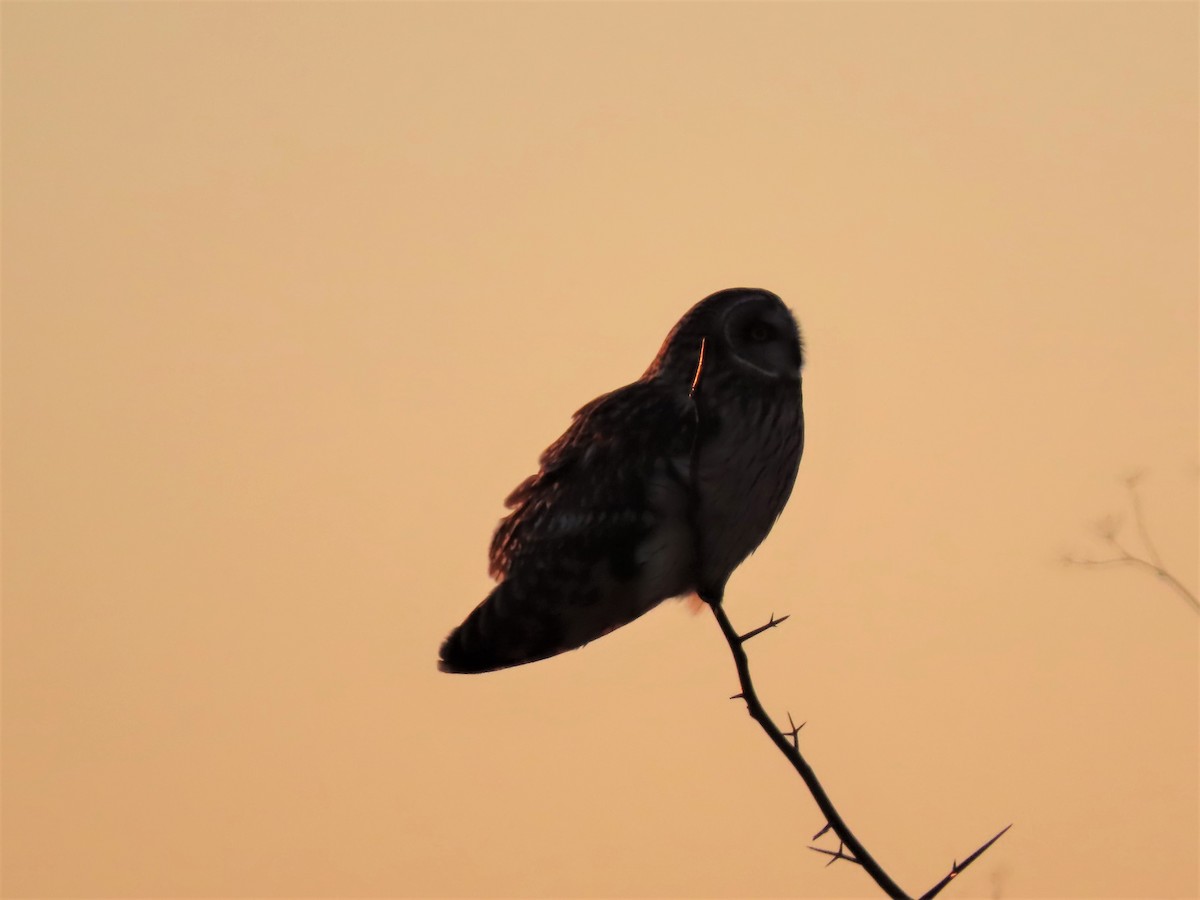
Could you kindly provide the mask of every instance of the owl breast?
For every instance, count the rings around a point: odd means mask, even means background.
[[[697,586],[701,593],[721,595],[731,573],[765,538],[791,495],[803,447],[803,413],[799,385],[794,383],[778,385],[774,390],[745,395],[717,384],[700,405],[701,432],[694,456],[695,521],[700,558]]]

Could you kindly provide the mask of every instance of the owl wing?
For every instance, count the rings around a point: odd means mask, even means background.
[[[540,456],[540,470],[516,487],[504,502],[513,512],[498,525],[490,548],[490,575],[504,579],[522,559],[563,551],[568,543],[574,555],[607,557],[616,572],[624,572],[635,564],[633,556],[638,545],[657,524],[653,501],[654,485],[664,478],[675,478],[685,485],[697,431],[697,413],[689,396],[673,394],[655,382],[637,382],[593,400],[576,412],[571,427]]]
[[[577,648],[636,618],[665,599],[690,589],[694,543],[690,520],[690,463],[697,430],[696,410],[687,392],[675,395],[662,385],[653,381],[635,383],[594,400],[577,412],[570,428],[542,454],[540,470],[515,489],[506,502],[513,512],[499,524],[490,549],[490,572],[500,583],[443,642],[439,667],[451,672],[481,672],[522,664]]]

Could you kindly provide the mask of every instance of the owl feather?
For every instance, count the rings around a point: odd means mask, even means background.
[[[498,526],[490,546],[489,571],[499,584],[443,642],[438,667],[447,672],[485,672],[539,660],[579,647],[635,619],[669,598],[697,592],[708,602],[719,602],[729,574],[764,538],[790,494],[803,443],[799,374],[802,357],[798,331],[789,311],[775,295],[752,289],[732,289],[707,297],[680,320],[641,380],[595,399],[577,411],[568,430],[541,455],[539,470],[520,484],[505,501],[511,512]]]

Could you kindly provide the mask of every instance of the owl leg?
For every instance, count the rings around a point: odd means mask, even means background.
[[[696,591],[697,596],[704,602],[712,606],[717,606],[723,603],[723,597],[724,585],[717,588],[698,588]]]

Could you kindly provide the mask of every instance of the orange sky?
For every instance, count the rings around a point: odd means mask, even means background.
[[[807,337],[808,444],[793,500],[768,541],[729,583],[728,611],[743,630],[786,612],[792,620],[750,645],[759,690],[771,712],[807,721],[803,747],[851,826],[900,883],[917,892],[1007,822],[1015,827],[943,897],[1196,897],[1200,892],[1198,617],[1153,577],[1061,567],[1063,552],[1100,553],[1094,522],[1126,507],[1120,477],[1139,470],[1146,517],[1163,558],[1195,590],[1198,540],[1197,9],[1195,3],[352,4],[3,4],[3,890],[7,896],[873,897],[864,874],[803,849],[823,821],[799,781],[734,702],[735,674],[714,622],[672,603],[579,652],[491,676],[449,677],[434,670],[438,642],[488,590],[485,550],[504,498],[583,402],[639,376],[673,322],[702,295],[733,284],[771,288],[795,310]]]

